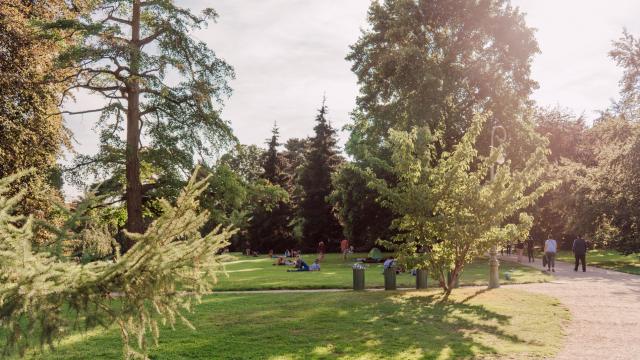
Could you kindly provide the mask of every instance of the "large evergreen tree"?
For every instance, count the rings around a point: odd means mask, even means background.
[[[59,59],[60,66],[70,73],[69,78],[75,81],[64,94],[79,89],[102,95],[106,106],[81,112],[101,112],[101,151],[94,157],[81,157],[77,165],[94,165],[126,179],[125,193],[127,212],[127,231],[138,234],[144,231],[142,199],[143,189],[141,170],[150,169],[145,181],[152,182],[154,177],[183,177],[194,167],[193,154],[205,158],[222,143],[232,138],[231,129],[219,116],[219,108],[224,97],[231,92],[226,80],[234,75],[232,68],[222,60],[204,43],[191,36],[193,30],[201,28],[218,16],[213,9],[205,9],[201,15],[195,15],[190,10],[179,7],[171,0],[111,0],[94,2],[88,15],[76,19],[49,23],[45,29],[72,29],[83,38],[78,44],[63,52]]]
[[[272,250],[277,251],[283,251],[293,245],[293,238],[291,228],[291,223],[293,211],[290,205],[289,197],[278,202],[273,206],[265,206],[268,204],[257,204],[250,220],[249,235],[252,247],[264,251]],[[280,187],[283,191],[287,188],[289,181],[286,171],[286,160],[278,150],[279,144],[279,131],[277,125],[274,124],[271,138],[267,140],[268,147],[264,155],[263,164],[263,171],[262,178],[266,180],[272,185]]]
[[[301,176],[301,185],[304,192],[304,196],[300,205],[300,213],[303,220],[303,240],[306,248],[314,248],[318,242],[323,241],[330,244],[339,240],[342,236],[342,229],[327,198],[332,190],[331,177],[342,160],[336,147],[336,131],[327,120],[327,107],[324,100],[316,118],[317,123],[314,128],[315,134],[310,140],[308,157]]]

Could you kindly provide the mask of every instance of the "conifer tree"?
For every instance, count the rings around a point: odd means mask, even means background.
[[[97,170],[119,174],[126,179],[125,194],[127,213],[126,229],[133,233],[142,233],[144,229],[142,201],[143,189],[141,169],[148,165],[162,176],[177,176],[194,168],[193,156],[208,157],[213,150],[233,138],[229,124],[220,118],[219,111],[223,100],[231,91],[226,80],[234,76],[232,68],[217,56],[205,43],[194,38],[190,33],[216,19],[217,13],[208,7],[198,16],[168,0],[111,0],[97,2],[89,1],[88,14],[75,19],[65,19],[44,25],[44,30],[71,29],[82,39],[78,44],[67,49],[59,57],[59,66],[69,72],[69,76],[54,81],[74,80],[73,84],[64,90],[64,94],[69,95],[76,90],[88,91],[101,96],[105,101],[104,106],[74,113],[99,112],[102,130],[100,152],[94,157],[80,157],[76,164],[78,168],[94,165]]]
[[[292,219],[292,210],[290,205],[289,196],[272,207],[267,207],[266,204],[261,204],[255,208],[250,224],[249,233],[252,245],[252,247],[266,251],[270,250],[283,251],[287,248],[292,245],[293,238],[290,224]],[[289,182],[288,177],[285,171],[286,167],[286,160],[278,150],[279,145],[279,130],[276,123],[274,125],[271,138],[267,140],[268,147],[263,160],[263,171],[262,178],[272,184],[285,190]]]
[[[157,343],[160,323],[167,323],[172,326],[179,320],[192,327],[182,314],[189,311],[202,295],[211,290],[222,267],[224,256],[218,255],[234,232],[219,227],[203,235],[200,231],[209,218],[208,212],[200,210],[198,198],[206,187],[208,178],[196,180],[197,169],[173,206],[166,200],[161,200],[162,215],[153,222],[143,234],[126,233],[134,238],[134,246],[127,253],[113,261],[97,261],[85,264],[33,250],[31,246],[34,241],[33,218],[14,214],[15,207],[23,199],[23,193],[9,198],[8,191],[12,183],[21,176],[0,179],[0,331],[6,340],[2,354],[22,353],[27,347],[35,345],[53,345],[77,326],[82,318],[84,330],[100,325],[107,327],[113,324],[120,328],[124,358],[147,358],[148,335]],[[107,233],[98,230],[87,233],[89,243],[115,242]]]
[[[321,241],[328,243],[337,242],[342,236],[342,229],[327,199],[332,190],[331,177],[343,160],[336,149],[336,130],[331,126],[326,117],[327,113],[327,107],[324,98],[322,105],[318,112],[316,119],[317,124],[314,128],[315,136],[310,139],[309,150],[306,163],[302,172],[300,182],[304,193],[300,208],[300,214],[303,220],[303,240],[306,248],[314,248],[317,243]]]

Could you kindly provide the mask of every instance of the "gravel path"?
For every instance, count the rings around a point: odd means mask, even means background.
[[[567,335],[565,344],[556,358],[561,359],[640,359],[640,276],[587,266],[587,272],[574,272],[572,264],[556,261],[555,280],[547,283],[516,285],[518,289],[523,289],[556,297],[571,311],[572,319],[566,330]],[[536,258],[536,262],[532,265],[541,269],[541,260]],[[502,260],[515,261],[515,257],[506,257]],[[523,264],[528,265],[525,258]]]

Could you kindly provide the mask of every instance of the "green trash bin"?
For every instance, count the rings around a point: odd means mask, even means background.
[[[427,270],[421,269],[417,269],[416,272],[416,289],[427,289],[427,284],[428,274]]]
[[[360,267],[354,267],[353,270],[353,289],[354,291],[358,291],[365,290],[365,269]]]
[[[385,290],[395,290],[397,289],[396,282],[396,268],[392,266],[384,270],[384,278]]]

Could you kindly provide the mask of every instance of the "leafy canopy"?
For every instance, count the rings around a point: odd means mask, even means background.
[[[426,268],[443,281],[445,290],[450,291],[453,283],[466,264],[478,256],[482,256],[493,246],[507,240],[524,239],[532,224],[532,218],[521,210],[531,205],[555,184],[550,182],[538,183],[546,168],[546,140],[537,136],[537,148],[528,158],[522,170],[512,170],[510,161],[498,167],[492,180],[489,174],[503,147],[492,149],[489,156],[485,157],[479,155],[475,145],[487,116],[475,116],[469,129],[451,152],[445,152],[438,156],[434,144],[440,134],[433,134],[426,128],[414,128],[411,132],[391,130],[387,144],[392,154],[389,169],[397,178],[397,183],[389,183],[370,172],[372,179],[370,186],[379,192],[382,205],[389,208],[398,216],[392,223],[399,233],[390,241],[384,241],[384,245],[396,250],[402,262],[411,267]],[[445,282],[447,271],[452,273],[450,281]]]

